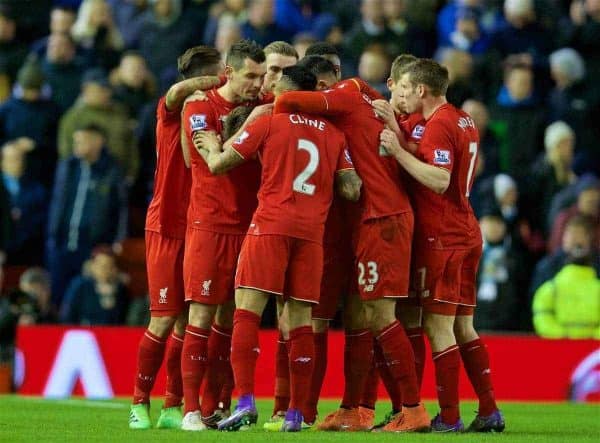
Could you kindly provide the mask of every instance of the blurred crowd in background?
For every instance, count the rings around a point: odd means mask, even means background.
[[[532,331],[547,337],[600,336],[600,222],[600,85],[592,80],[600,75],[600,0],[39,0],[0,0],[0,269],[4,269],[4,296],[0,298],[0,338],[17,323],[146,324],[143,234],[145,213],[152,191],[155,162],[155,111],[158,98],[177,80],[176,58],[192,45],[212,45],[225,54],[231,43],[246,37],[264,45],[280,39],[292,43],[301,57],[313,42],[326,41],[334,45],[341,55],[343,77],[360,76],[388,97],[386,84],[392,60],[401,53],[433,58],[448,68],[450,77],[448,100],[472,115],[481,135],[481,156],[471,197],[485,240],[478,278],[478,309],[475,316],[477,329],[500,331]]]

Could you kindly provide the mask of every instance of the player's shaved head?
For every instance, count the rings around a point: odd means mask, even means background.
[[[218,50],[209,46],[200,45],[188,49],[177,59],[178,70],[179,74],[185,79],[199,76],[210,75],[218,75],[222,70],[221,56]]]
[[[296,65],[297,66],[291,66],[283,69],[283,73],[281,81],[287,84],[290,87],[287,89],[293,89],[303,91],[310,91],[315,90],[316,84],[317,83],[316,76],[309,70],[304,67]]]
[[[335,66],[337,79],[340,80],[341,76],[341,61],[339,53],[336,48],[332,44],[325,42],[317,42],[306,49],[305,56],[319,56],[324,58],[330,61]]]
[[[399,82],[400,78],[404,72],[405,68],[410,64],[418,60],[418,58],[411,54],[401,54],[395,58],[392,64],[391,68],[391,72],[390,76],[394,82]]]
[[[223,124],[223,128],[222,137],[224,141],[232,137],[241,127],[248,117],[252,111],[253,107],[247,106],[238,106],[229,113],[225,120]]]
[[[317,90],[321,90],[331,88],[337,81],[337,71],[333,63],[321,56],[312,55],[310,56],[306,56],[297,64],[307,69],[315,75],[317,79]]]
[[[418,59],[418,60],[406,66],[404,73],[407,74],[410,82],[415,87],[420,84],[425,85],[433,96],[437,97],[446,95],[449,82],[448,70],[438,63],[430,59]]]
[[[264,52],[260,45],[253,41],[249,40],[240,40],[232,45],[228,52],[226,59],[226,65],[233,67],[237,71],[243,68],[245,59],[247,58],[259,64],[264,63],[266,59],[265,53]]]

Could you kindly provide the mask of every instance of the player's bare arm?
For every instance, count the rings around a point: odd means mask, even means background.
[[[183,105],[186,98],[198,90],[207,90],[219,85],[221,80],[216,76],[203,76],[201,77],[197,77],[184,80],[173,85],[167,92],[165,101],[167,109],[170,111],[174,111],[180,109]]]
[[[231,149],[233,142],[239,138],[242,134],[248,125],[254,121],[258,118],[264,115],[268,115],[272,114],[273,110],[274,104],[273,103],[261,105],[255,107],[241,126],[236,133],[223,143],[223,150]]]
[[[385,100],[375,100],[372,104],[378,117],[387,125],[387,128],[391,129],[397,136],[402,147],[412,153],[415,153],[418,147],[417,143],[412,143],[408,141],[399,126],[396,119],[396,115],[391,103]]]
[[[335,180],[337,193],[345,199],[351,201],[355,202],[359,200],[362,185],[362,181],[354,169],[350,169],[338,171],[336,174]]]
[[[194,146],[198,152],[205,161],[211,173],[215,175],[223,174],[227,172],[245,161],[243,157],[232,148],[221,151],[221,143],[219,138],[215,132],[211,131],[199,131],[195,133],[193,138]]]
[[[188,143],[187,138],[184,127],[182,126],[181,125],[180,134],[180,142],[182,149],[183,157],[185,166],[188,168],[192,167],[191,166],[191,162]]]
[[[426,187],[439,194],[443,194],[449,186],[451,177],[450,172],[442,168],[430,165],[417,159],[414,155],[402,148],[395,133],[388,129],[384,129],[380,135],[380,142],[390,154],[394,156],[404,169],[414,178]]]

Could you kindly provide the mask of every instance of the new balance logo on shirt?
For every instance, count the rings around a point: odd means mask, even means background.
[[[309,357],[299,357],[295,359],[294,362],[305,363],[309,363],[312,359]]]

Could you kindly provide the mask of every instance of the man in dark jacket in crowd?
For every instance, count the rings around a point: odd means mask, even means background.
[[[74,147],[73,155],[60,161],[56,173],[55,184],[50,206],[47,248],[48,267],[52,276],[52,292],[54,301],[58,303],[62,298],[70,279],[79,272],[84,261],[89,257],[92,250],[98,244],[114,244],[125,238],[127,219],[127,199],[122,171],[114,159],[105,148],[105,134],[100,127],[91,124],[78,128],[73,135]]]

